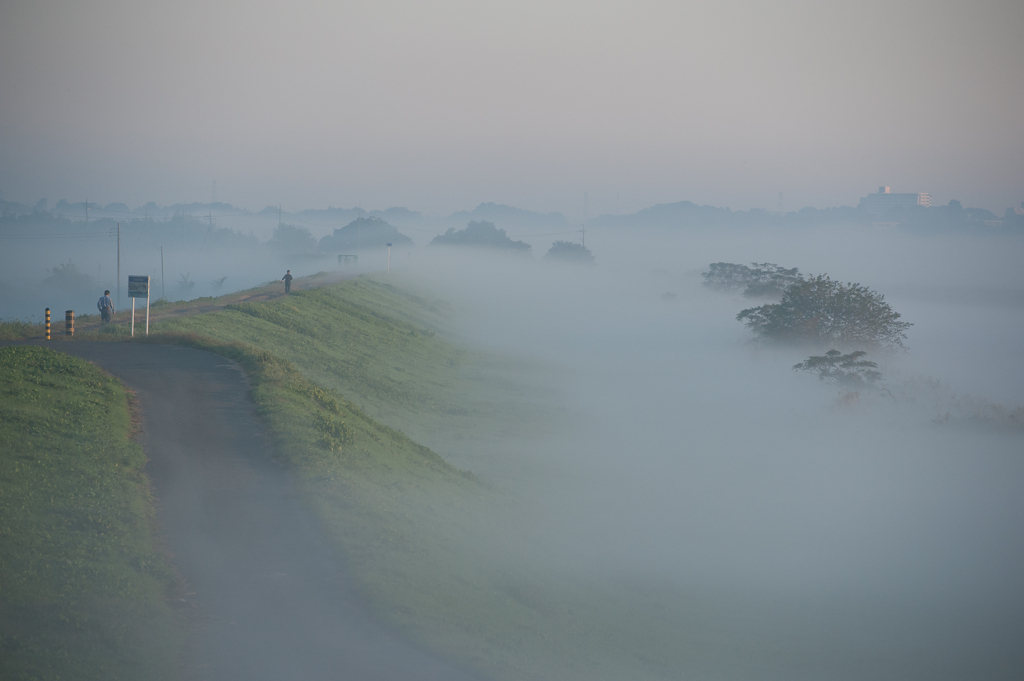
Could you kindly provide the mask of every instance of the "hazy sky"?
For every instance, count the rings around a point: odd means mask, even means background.
[[[882,183],[898,191],[929,191],[940,204],[954,198],[999,212],[1024,200],[1024,4],[1018,0],[845,2],[476,1],[270,2],[0,0],[0,197],[25,202],[40,198],[129,202],[208,201],[216,179],[219,200],[250,207],[405,206],[430,212],[450,212],[487,200],[578,216],[588,191],[590,215],[685,199],[735,208],[775,207],[781,190],[787,207],[849,205]]]

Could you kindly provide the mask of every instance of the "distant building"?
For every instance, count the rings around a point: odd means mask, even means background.
[[[918,206],[931,207],[931,199],[929,193],[891,193],[890,187],[880,186],[878,192],[869,195],[860,199],[858,208],[862,208],[873,217],[884,217],[892,208],[910,208]]]

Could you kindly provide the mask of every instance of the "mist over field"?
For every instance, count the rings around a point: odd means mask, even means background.
[[[517,560],[533,560],[556,573],[614,578],[624,591],[656,598],[678,619],[681,647],[687,639],[707,642],[681,666],[703,678],[1013,678],[1024,661],[1014,641],[1024,630],[1024,538],[1024,463],[1020,420],[984,420],[992,401],[1012,410],[1024,404],[1024,365],[1019,358],[1019,339],[1024,331],[1024,282],[1016,266],[1024,252],[1021,236],[916,235],[837,229],[790,232],[587,232],[598,265],[588,268],[490,259],[476,252],[423,258],[403,275],[461,306],[463,331],[476,344],[540,362],[548,371],[508,377],[557,394],[558,434],[521,423],[526,441],[453,452],[452,461],[514,491],[524,505],[503,534]],[[735,314],[755,301],[701,287],[700,271],[717,261],[769,261],[872,286],[910,323],[906,351],[868,353],[878,363],[887,393],[870,389],[843,401],[840,389],[790,368],[812,353],[805,348],[756,346]]]
[[[1019,0],[675,3],[652,0],[289,2],[40,2],[0,2],[0,339],[38,338],[46,307],[59,334],[64,310],[91,316],[105,288],[123,314],[129,275],[150,275],[155,329],[203,340],[205,349],[252,347],[302,375],[307,396],[292,404],[284,381],[253,403],[274,413],[302,474],[325,461],[366,478],[308,491],[335,547],[371,547],[353,560],[353,579],[382,618],[436,653],[517,679],[983,679],[1024,679],[1024,125],[1024,4]],[[779,300],[705,286],[708,267],[761,263],[869,287],[909,323],[903,349],[760,342],[737,314]],[[814,373],[832,348],[871,378],[840,386]],[[358,411],[367,472],[341,466],[347,419]],[[459,469],[421,485],[422,444]],[[76,339],[124,336],[125,315],[109,327],[84,319]],[[215,298],[270,284],[229,309]],[[282,297],[286,270],[297,278],[292,298]]]
[[[650,224],[641,215],[597,218],[585,231],[593,265],[544,258],[551,242],[577,239],[579,233],[558,218],[485,205],[447,218],[390,216],[414,242],[392,253],[393,282],[401,288],[452,303],[453,341],[502,360],[477,374],[478,398],[501,409],[494,428],[465,434],[435,426],[407,433],[500,492],[504,501],[490,514],[454,521],[471,528],[464,562],[483,571],[500,564],[528,599],[563,592],[567,583],[584,585],[598,611],[607,600],[676,649],[653,667],[699,678],[1015,678],[1024,667],[1016,642],[1024,631],[1024,534],[1024,463],[1021,427],[1024,377],[1018,342],[1024,330],[1024,236],[1016,229],[910,229],[886,223],[826,221],[792,224],[768,215],[734,214],[732,224]],[[159,245],[164,245],[168,299],[218,295],[279,278],[287,268],[299,277],[321,271],[348,276],[387,269],[387,251],[378,244],[358,245],[359,263],[341,264],[330,240],[347,214],[318,223],[300,212],[287,219],[267,212],[220,218],[217,226],[187,218],[122,223],[122,274],[152,274],[154,299],[160,295]],[[878,385],[842,389],[792,366],[829,347],[759,344],[735,315],[767,301],[706,287],[702,275],[713,262],[768,262],[871,287],[910,323],[904,350],[868,349],[882,377]],[[114,289],[109,219],[6,231],[7,243],[2,316],[38,316],[44,300],[58,313],[67,304],[92,314],[99,285]],[[432,238],[475,217],[490,217],[509,234],[492,238],[529,241],[532,252],[428,245]],[[81,287],[42,278],[49,268],[80,262]],[[622,658],[614,663],[643,676],[632,661]]]

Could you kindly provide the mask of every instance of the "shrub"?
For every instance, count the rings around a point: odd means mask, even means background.
[[[548,261],[558,261],[585,264],[593,264],[595,259],[590,250],[586,248],[581,244],[573,242],[561,241],[556,241],[543,258]]]
[[[709,265],[708,271],[702,273],[704,285],[715,290],[728,291],[742,290],[745,297],[776,298],[781,296],[788,287],[803,280],[797,268],[787,269],[772,263],[751,263],[753,267],[731,263],[720,262]]]
[[[736,319],[745,323],[760,341],[809,343],[824,346],[838,346],[902,348],[906,333],[911,324],[899,321],[900,317],[884,300],[884,296],[857,283],[845,284],[831,280],[827,275],[821,275],[791,285],[785,292],[780,302],[742,310]]]
[[[449,228],[444,234],[436,237],[430,242],[431,246],[439,245],[444,246],[460,246],[481,247],[502,250],[524,254],[530,254],[531,246],[523,242],[510,240],[504,229],[499,229],[492,223],[484,221],[474,221],[469,223],[465,229],[456,232],[454,228]]]
[[[850,388],[873,384],[881,379],[881,373],[877,371],[877,363],[862,359],[867,353],[863,351],[857,351],[844,355],[835,349],[827,351],[824,356],[811,356],[806,360],[793,366],[794,371],[802,370],[817,373],[820,380]]]

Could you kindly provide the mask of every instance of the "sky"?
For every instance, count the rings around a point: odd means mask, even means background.
[[[613,1],[482,1],[266,2],[0,0],[0,199],[32,203],[39,199],[128,203],[209,201],[215,199],[254,209],[281,203],[286,209],[357,205],[370,209],[396,205],[440,215],[490,201],[572,216],[631,212],[653,204],[685,200],[740,209],[783,207],[855,205],[859,197],[886,184],[898,192],[931,192],[935,204],[953,200],[998,212],[1024,201],[1024,87],[1024,4],[1018,1],[716,2]]]

